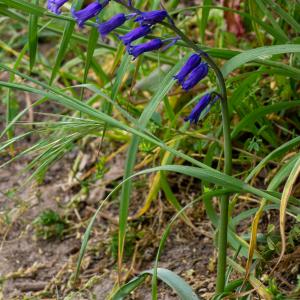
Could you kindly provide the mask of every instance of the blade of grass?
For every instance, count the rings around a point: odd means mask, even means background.
[[[277,262],[272,271],[272,272],[277,268],[283,257],[286,249],[285,225],[286,213],[287,206],[289,198],[292,192],[292,190],[300,173],[300,158],[298,158],[288,178],[283,190],[280,206],[280,224],[281,246],[281,252]]]
[[[38,16],[42,16],[44,12],[44,9],[26,2],[21,0],[1,0],[8,6],[6,7],[10,7],[22,10],[30,14],[34,14]]]
[[[109,194],[103,201],[93,216],[84,235],[83,241],[80,252],[77,265],[76,278],[79,273],[80,266],[83,256],[85,252],[91,230],[97,215],[103,206],[106,201],[126,182],[137,176],[138,176],[154,172],[165,171],[169,171],[178,172],[187,175],[191,176],[219,185],[232,187],[233,189],[226,190],[222,190],[222,195],[225,191],[225,193],[231,193],[234,191],[238,191],[242,190],[245,192],[251,192],[264,196],[273,202],[276,199],[275,203],[279,203],[279,199],[272,196],[255,188],[248,186],[239,180],[224,174],[220,173],[220,177],[214,175],[219,172],[214,170],[202,169],[193,167],[175,166],[162,166],[154,168],[145,170],[137,173],[125,179],[112,190]],[[210,198],[214,193],[218,193],[218,191],[214,191],[207,194]],[[232,180],[234,182],[233,185],[227,183]],[[213,176],[208,176],[212,171]],[[241,245],[244,246],[244,242],[242,241]],[[237,245],[237,249],[241,246]],[[184,212],[182,210],[180,213]],[[230,243],[232,241],[229,239]]]
[[[70,21],[65,24],[65,26],[61,41],[55,62],[55,63],[52,69],[51,77],[49,83],[51,86],[53,82],[59,71],[62,62],[68,49],[70,43],[75,27],[75,21]],[[74,6],[75,9],[79,9],[82,6],[83,0],[76,0]]]
[[[204,194],[199,198],[195,200],[188,204],[180,210],[172,218],[168,223],[166,227],[160,240],[160,241],[156,256],[153,270],[152,285],[152,299],[155,300],[157,299],[157,286],[158,268],[159,260],[161,256],[164,247],[171,230],[171,228],[174,223],[185,211],[187,209],[191,207],[198,202],[204,197],[211,198],[214,196],[220,196],[227,192],[226,190],[214,190],[216,191],[206,193]]]
[[[269,25],[260,18],[257,18],[252,15],[249,14],[241,11],[232,9],[227,7],[219,6],[204,6],[200,5],[198,6],[191,6],[187,8],[184,8],[173,11],[172,14],[176,14],[189,10],[193,10],[201,8],[208,8],[208,7],[212,10],[219,10],[228,11],[239,15],[251,21],[256,23],[261,26],[264,30],[276,39],[278,40],[282,39],[282,37],[273,27]]]
[[[244,281],[244,284],[248,279],[250,275],[251,267],[253,259],[255,248],[256,250],[257,240],[257,234],[259,222],[267,204],[267,203],[266,199],[262,199],[262,201],[258,210],[255,214],[252,224],[251,229],[250,243],[248,257],[246,265],[246,271]],[[279,153],[281,154],[283,150],[289,149],[291,145],[295,145],[292,143],[288,143],[288,148],[286,145],[282,145],[285,147],[280,147],[271,153],[270,154],[271,157]],[[275,180],[272,180],[268,187],[268,191],[274,191],[277,186],[273,184]],[[286,175],[286,171],[284,174],[280,176],[281,180],[282,181],[283,181]],[[247,182],[252,178],[250,173],[246,179],[245,181]],[[286,200],[284,212],[286,209],[288,200],[290,195],[289,194]],[[282,208],[282,202],[281,200],[280,207],[280,212]],[[261,167],[259,164],[258,166],[258,171]],[[276,176],[281,173],[282,172],[278,172]],[[290,161],[293,162],[293,160]],[[297,161],[296,164],[297,166]]]
[[[183,173],[190,176],[197,174],[197,178],[201,178],[208,181],[212,181],[214,184],[227,186],[239,190],[237,191],[243,190],[246,192],[253,193],[258,196],[267,198],[267,199],[276,203],[279,203],[279,199],[276,197],[266,192],[262,191],[250,186],[239,180],[215,170],[179,151],[165,145],[164,143],[145,134],[139,130],[130,127],[101,112],[74,98],[65,97],[59,96],[53,93],[42,91],[32,87],[21,84],[12,83],[0,81],[0,86],[8,88],[13,88],[44,96],[63,105],[68,108],[76,110],[88,115],[92,118],[107,122],[112,126],[122,129],[140,137],[147,139],[150,142],[194,164],[199,167],[203,168],[204,172],[202,173],[199,168],[196,168],[184,166],[163,166],[154,168],[149,170],[153,171],[157,170],[158,171],[185,172]],[[31,78],[28,76],[23,74],[24,77]],[[39,85],[43,83],[36,81]],[[142,172],[137,174],[142,175]],[[198,170],[199,174],[196,172]],[[35,81],[33,78],[32,81]]]
[[[287,12],[283,9],[282,9],[280,5],[274,1],[270,0],[265,0],[265,1],[278,15],[290,25],[291,25],[294,30],[299,33],[300,31],[300,24]]]
[[[264,44],[264,38],[259,28],[259,24],[252,19],[251,21],[253,29],[254,29],[257,39],[259,46],[263,46]],[[259,13],[259,9],[258,11],[257,6],[255,0],[250,0],[248,1],[249,13],[251,17],[256,17]]]
[[[300,137],[297,137],[285,143],[267,155],[249,174],[245,180],[245,182],[248,182],[256,175],[266,166],[269,161],[274,159],[285,154],[285,153],[298,145],[299,147],[300,143]]]
[[[30,68],[30,72],[32,72],[33,66],[34,68],[36,58],[38,43],[38,16],[33,14],[31,14],[29,20],[29,31],[28,35],[29,35],[28,41],[29,45]],[[39,2],[39,0],[32,0],[32,5],[34,6],[38,6]]]
[[[199,25],[200,35],[202,43],[203,44],[205,44],[205,31],[207,27],[208,20],[209,14],[211,8],[210,7],[212,4],[212,0],[203,0],[203,4],[204,8],[203,6],[202,10],[200,23]]]
[[[153,0],[148,2],[152,3],[151,6],[151,10],[155,10],[159,8],[160,2],[161,4],[160,0]]]
[[[1,133],[1,138],[6,132],[7,134],[8,139],[10,139],[14,137],[14,129],[13,127],[15,115],[13,108],[13,103],[12,94],[13,94],[11,89],[8,89],[5,101],[6,105],[6,126],[5,130]],[[15,69],[17,69],[25,54],[28,48],[28,44],[26,44],[23,48],[18,57],[13,67]],[[12,73],[10,73],[9,80],[12,83],[14,81],[15,75]],[[14,151],[14,147],[11,143],[10,151],[13,156]]]
[[[284,102],[278,103],[259,108],[250,113],[243,118],[240,123],[236,125],[232,132],[231,137],[233,139],[237,138],[238,135],[242,130],[251,128],[251,125],[255,123],[259,118],[268,114],[281,111],[299,106],[300,106],[300,100],[292,100],[294,101]]]
[[[263,1],[259,0],[255,0],[257,4],[261,10],[271,23],[273,28],[274,28],[279,36],[277,38],[278,42],[283,43],[287,42],[289,39],[287,35],[276,21],[273,17],[272,13],[271,12],[265,5]]]
[[[83,77],[82,81],[83,85],[86,84],[89,70],[92,62],[94,53],[99,35],[98,30],[97,28],[93,27],[91,30],[88,42],[87,48],[87,52],[85,61],[85,65]],[[84,95],[84,85],[81,89],[80,97],[80,101],[83,101]]]
[[[62,37],[61,42],[58,49],[59,49],[56,57],[55,63],[52,69],[51,77],[49,83],[51,86],[53,82],[59,71],[62,62],[68,49],[70,42],[75,26],[75,22],[68,22],[70,23],[66,23],[63,33]]]
[[[292,157],[289,161],[284,163],[280,170],[274,175],[269,185],[269,189],[273,191],[274,190],[279,188],[279,187],[287,177],[288,177],[297,161],[300,156],[300,154],[298,153]]]
[[[189,285],[180,277],[168,269],[158,268],[157,271],[157,277],[165,283],[174,290],[180,299],[185,300],[200,300]],[[112,300],[122,300],[128,297],[131,292],[142,284],[148,276],[146,275],[153,275],[154,270],[148,270],[140,273],[139,276],[134,278],[129,282],[123,286],[113,295]]]
[[[222,72],[224,77],[227,77],[232,71],[248,62],[252,61],[262,56],[267,56],[279,54],[292,53],[299,53],[300,51],[300,45],[294,44],[289,44],[285,45],[277,45],[257,48],[255,49],[248,50],[239,54],[235,56],[225,63],[223,67],[222,68]]]
[[[269,290],[265,287],[263,283],[258,280],[257,278],[252,275],[250,275],[249,280],[251,284],[256,290],[262,299],[268,300],[272,300],[273,299],[272,295]],[[232,266],[234,270],[242,274],[245,274],[245,270],[237,263],[230,258],[228,256],[228,264]]]
[[[13,126],[17,120],[26,112],[33,107],[33,105],[28,107],[23,111],[24,113],[20,113],[16,115],[13,108],[13,99],[11,99],[12,95],[13,94],[11,89],[8,89],[7,94],[4,101],[6,104],[6,126],[5,128],[0,135],[0,138],[4,136],[7,132],[7,136],[9,140],[10,139],[14,136],[14,130]],[[28,41],[20,52],[13,66],[13,70],[17,70],[25,55],[28,49],[29,41]],[[9,82],[13,82],[15,78],[15,74],[14,73],[10,73],[9,78]],[[10,147],[11,155],[15,154],[14,153],[14,146],[12,143]],[[37,33],[37,34],[43,31],[45,27],[46,26],[42,26]]]
[[[139,128],[144,129],[151,118],[157,107],[160,102],[164,98],[175,82],[174,83],[173,77],[175,73],[183,63],[183,60],[175,65],[164,79],[161,86],[157,92],[150,101],[149,105],[145,108],[139,120]],[[127,181],[122,187],[120,199],[120,203],[119,228],[119,242],[118,265],[118,269],[121,270],[123,257],[124,245],[127,223],[129,204],[132,186],[131,181]],[[129,146],[125,164],[124,177],[122,178],[126,179],[132,175],[136,159],[137,152],[139,143],[139,136],[133,136]]]

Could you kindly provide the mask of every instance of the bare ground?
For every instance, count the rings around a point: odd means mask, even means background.
[[[124,150],[115,156],[106,166],[107,171],[102,179],[95,180],[87,188],[76,181],[70,171],[77,156],[81,154],[81,165],[75,177],[93,173],[93,164],[97,156],[91,147],[82,150],[74,149],[48,171],[41,185],[33,181],[24,185],[30,173],[20,173],[33,157],[28,157],[18,160],[1,170],[0,189],[0,217],[1,229],[0,268],[1,284],[0,299],[106,299],[112,291],[117,281],[115,246],[114,238],[117,232],[118,196],[106,204],[98,217],[91,235],[87,251],[82,264],[79,280],[74,283],[74,274],[82,237],[89,220],[104,197],[116,181],[122,177],[123,172]],[[195,291],[205,299],[209,299],[214,289],[215,273],[215,256],[212,238],[213,232],[205,216],[201,202],[187,212],[197,230],[190,228],[180,219],[175,223],[160,261],[160,267],[168,268],[181,276],[192,285]],[[129,222],[129,236],[134,236],[128,247],[132,248],[126,258],[124,265],[124,275],[128,280],[142,271],[152,268],[161,235],[168,221],[176,213],[160,194],[156,203],[140,220]],[[34,222],[41,214],[50,209],[59,214],[67,223],[66,229],[61,237],[56,236],[46,239],[37,236],[37,229]],[[182,205],[188,203],[196,194],[196,188],[183,177],[179,179],[171,176],[170,180]],[[148,189],[146,178],[141,178],[136,183],[131,206],[131,213],[136,212],[142,205]],[[150,280],[145,285],[133,293],[130,299],[150,299]],[[166,285],[160,284],[159,299],[179,299]],[[19,145],[24,150],[35,142],[28,140]],[[7,161],[10,156],[1,153],[1,162]],[[105,145],[108,153],[110,145]]]

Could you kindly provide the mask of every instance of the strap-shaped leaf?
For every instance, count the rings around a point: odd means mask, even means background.
[[[31,14],[34,14],[38,16],[42,16],[44,12],[44,9],[40,7],[33,5],[29,2],[21,0],[3,0],[3,1],[8,7],[13,8],[19,9]]]
[[[200,298],[194,293],[192,289],[183,279],[173,272],[167,269],[161,268],[157,268],[157,274],[158,278],[164,282],[176,292],[180,299],[185,300],[200,300]],[[112,298],[112,300],[122,300],[143,283],[147,277],[147,275],[153,275],[153,270],[148,270],[143,272],[139,275],[123,286],[118,290]]]
[[[224,77],[227,77],[232,71],[248,62],[253,61],[261,57],[279,54],[292,53],[296,53],[300,52],[300,45],[294,44],[287,44],[285,45],[277,45],[273,46],[261,47],[254,49],[249,50],[235,56],[225,63],[225,64],[222,69],[222,73]]]
[[[31,72],[33,68],[35,63],[37,50],[38,44],[38,16],[34,14],[31,14],[29,20],[29,35],[28,42],[29,46],[30,66],[30,70]],[[33,0],[32,3],[33,6],[38,6],[39,0]]]

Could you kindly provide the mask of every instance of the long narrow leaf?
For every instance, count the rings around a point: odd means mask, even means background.
[[[299,53],[300,51],[300,45],[294,44],[289,44],[285,45],[279,45],[264,47],[248,50],[238,55],[237,55],[225,63],[225,64],[222,68],[222,72],[224,77],[227,77],[232,71],[248,62],[252,61],[260,57],[264,56],[268,56],[277,54],[292,53]]]
[[[180,277],[173,272],[167,269],[161,268],[157,268],[157,277],[161,280],[174,290],[181,300],[199,300],[198,296],[194,293],[191,287]],[[153,270],[148,270],[143,272],[137,277],[133,279],[128,283],[119,289],[112,298],[112,300],[122,300],[126,297],[135,289],[144,282],[147,276],[144,275],[153,275]]]
[[[35,63],[37,50],[38,44],[38,16],[33,14],[31,14],[29,20],[29,46],[30,66],[30,70],[31,72],[33,68]],[[38,6],[39,2],[39,0],[33,0],[32,3],[33,6]]]

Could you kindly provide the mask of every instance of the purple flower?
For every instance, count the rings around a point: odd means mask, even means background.
[[[194,108],[188,117],[185,118],[185,121],[190,121],[190,123],[194,123],[196,124],[199,120],[200,116],[204,110],[208,107],[209,110],[210,106],[214,104],[219,98],[218,94],[214,99],[213,102],[211,102],[212,98],[212,94],[208,93],[210,94],[205,94],[199,101]]]
[[[123,42],[126,45],[128,45],[134,41],[140,38],[145,36],[149,33],[151,32],[151,28],[149,26],[145,25],[146,26],[141,26],[134,29],[128,33],[123,36],[119,36],[119,37]]]
[[[184,80],[189,73],[198,66],[201,62],[201,57],[197,54],[192,54],[189,58],[185,64],[181,69],[174,77],[176,79],[177,79],[180,84],[183,84]]]
[[[142,25],[152,25],[160,22],[164,20],[168,15],[167,11],[163,10],[157,10],[153,11],[147,12],[142,12],[139,17],[136,18],[135,22],[139,22]]]
[[[208,65],[205,63],[200,63],[197,67],[193,69],[188,77],[182,84],[182,88],[186,91],[190,90],[191,89],[201,80],[207,76],[208,72]]]
[[[78,26],[82,28],[85,22],[89,19],[94,17],[98,15],[103,8],[108,4],[109,0],[105,0],[102,4],[96,1],[90,4],[84,8],[80,10],[76,11],[75,10],[73,7],[71,10],[73,18],[74,17],[78,24]]]
[[[120,13],[114,16],[109,20],[100,24],[99,23],[98,30],[102,37],[104,37],[112,31],[118,27],[122,25],[126,22],[127,19],[125,15],[126,14]]]
[[[134,59],[138,57],[140,55],[146,52],[150,52],[151,51],[160,49],[163,45],[163,41],[161,39],[157,38],[145,43],[136,46],[132,46],[130,44],[127,48],[129,54],[134,56]]]
[[[52,12],[58,15],[61,13],[61,9],[60,11],[61,6],[62,6],[69,0],[48,0],[47,8]]]

